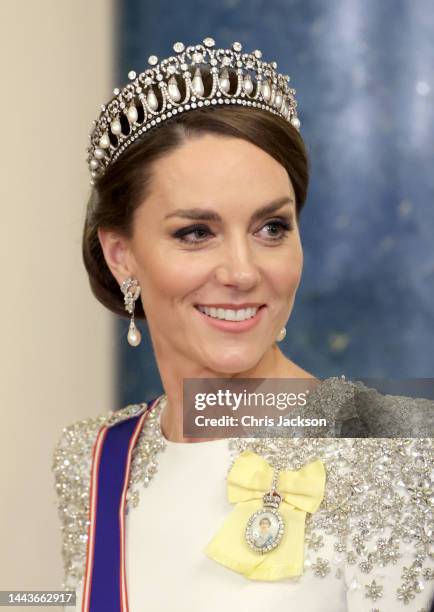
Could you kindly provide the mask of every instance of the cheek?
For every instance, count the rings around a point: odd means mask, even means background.
[[[277,294],[284,295],[293,294],[297,289],[301,279],[301,275],[299,270],[294,269],[290,269],[287,268],[280,271],[276,270],[272,277],[272,283],[275,290]]]
[[[269,278],[273,286],[278,293],[286,294],[296,291],[300,282],[302,273],[303,259],[301,250],[292,251],[290,255],[286,258],[281,259],[279,262],[275,262],[269,273]]]
[[[153,294],[163,298],[166,297],[179,297],[181,298],[201,285],[205,280],[209,271],[209,263],[205,257],[201,257],[198,253],[195,255],[189,252],[189,257],[183,257],[179,251],[169,253],[166,251],[154,251],[151,253],[141,254],[139,262],[140,271],[139,275],[143,292],[149,296]]]

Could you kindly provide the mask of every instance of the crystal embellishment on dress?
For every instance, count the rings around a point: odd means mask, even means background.
[[[376,586],[395,593],[396,609],[406,610],[410,602],[415,605],[422,592],[426,592],[434,578],[433,496],[434,446],[431,437],[413,439],[352,438],[229,438],[228,443],[229,452],[228,473],[240,454],[247,449],[253,450],[270,462],[282,453],[282,445],[288,452],[287,469],[297,470],[316,458],[320,458],[326,466],[327,478],[325,497],[318,511],[306,519],[305,543],[307,550],[315,551],[314,559],[305,561],[305,569],[320,580],[332,575],[330,563],[324,552],[326,540],[332,539],[334,549],[342,559],[342,567],[355,574],[348,588],[358,590],[368,603],[370,593],[363,587],[375,580]],[[74,590],[82,580],[85,568],[89,502],[89,486],[93,444],[100,426],[111,425],[146,409],[146,405],[139,403],[105,415],[74,422],[63,430],[53,456],[53,465],[62,529],[64,575],[63,590]],[[134,448],[127,499],[132,509],[139,501],[139,492],[149,485],[156,474],[158,454],[164,450],[166,443],[161,434],[159,415],[167,399],[164,394],[152,409]],[[344,378],[332,377],[323,381],[315,395],[315,406],[320,406],[329,418],[347,401],[348,391],[352,394],[351,383]],[[378,573],[385,573],[391,565],[395,565],[403,555],[402,571],[387,588]],[[404,418],[408,413],[408,398],[397,396],[392,396],[395,409]],[[336,572],[336,579],[342,579],[343,572]]]
[[[271,490],[264,495],[263,500],[264,507],[251,515],[246,526],[245,536],[247,543],[251,549],[262,554],[270,551],[278,546],[285,531],[285,526],[283,518],[277,509],[281,501],[281,497],[275,490]]]

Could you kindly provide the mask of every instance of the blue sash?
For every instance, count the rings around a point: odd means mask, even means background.
[[[128,602],[125,559],[125,510],[132,454],[133,449],[145,421],[158,398],[153,398],[142,412],[113,425],[101,427],[94,444],[91,474],[89,524],[85,573],[83,587],[82,612],[128,612]]]

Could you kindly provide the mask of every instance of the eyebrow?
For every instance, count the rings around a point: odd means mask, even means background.
[[[166,219],[173,217],[179,217],[197,220],[221,222],[222,220],[221,216],[213,210],[200,208],[191,208],[189,209],[178,209],[170,213],[163,218]],[[272,201],[272,202],[259,208],[252,214],[251,218],[252,222],[258,220],[267,214],[271,214],[281,208],[285,204],[294,204],[294,200],[288,196],[284,196]]]

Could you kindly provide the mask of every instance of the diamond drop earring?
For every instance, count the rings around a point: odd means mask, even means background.
[[[280,331],[277,337],[276,341],[279,342],[283,341],[286,336],[286,327],[283,327]]]
[[[129,276],[121,285],[120,288],[124,296],[124,300],[125,308],[131,317],[127,338],[129,344],[134,347],[138,346],[141,341],[141,334],[135,324],[134,317],[135,301],[139,298],[141,290],[137,280]]]

